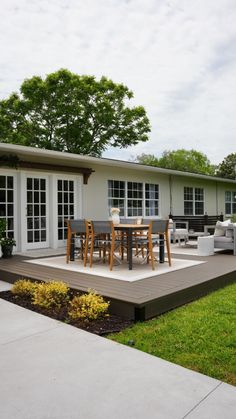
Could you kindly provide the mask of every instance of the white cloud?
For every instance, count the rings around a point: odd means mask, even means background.
[[[93,74],[97,77],[105,75],[117,82],[123,82],[135,93],[134,103],[144,105],[152,124],[151,140],[126,151],[110,150],[105,155],[121,158],[144,152],[160,155],[165,149],[194,148],[204,152],[215,163],[219,162],[228,154],[236,151],[236,120],[235,116],[236,88],[236,4],[234,0],[167,0],[98,0],[53,0],[49,2],[45,0],[2,0],[1,11],[0,43],[1,47],[0,62],[0,97],[5,97],[13,91],[18,89],[23,79],[37,74],[42,76],[63,67],[81,74]]]

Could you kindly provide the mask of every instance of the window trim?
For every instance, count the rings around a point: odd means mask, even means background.
[[[108,212],[110,217],[110,208],[109,201],[115,199],[119,200],[123,200],[124,204],[124,215],[120,215],[120,218],[127,218],[134,219],[138,217],[148,218],[152,219],[153,218],[160,218],[160,184],[158,183],[150,182],[146,182],[130,180],[124,180],[116,179],[112,178],[107,180],[107,192]],[[128,213],[128,201],[133,199],[128,197],[128,184],[129,182],[134,183],[138,183],[142,184],[142,197],[141,199],[137,198],[137,200],[142,200],[142,215],[135,215],[129,216]],[[158,204],[157,207],[158,211],[158,215],[154,215],[152,216],[146,215],[146,185],[154,185],[158,187],[158,199],[156,200]],[[109,181],[113,181],[124,182],[124,188],[125,194],[124,198],[116,198],[109,195]]]
[[[5,201],[1,201],[1,204],[5,205],[5,215],[0,215],[0,219],[6,220],[7,225],[6,226],[6,230],[7,236],[14,238],[16,240],[17,233],[16,224],[16,217],[17,213],[16,202],[16,189],[17,185],[15,173],[11,173],[10,171],[0,171],[0,176],[5,177],[6,183],[5,182],[5,187],[0,189],[5,191]],[[9,188],[7,185],[7,178],[10,177],[13,179],[13,188]],[[8,191],[12,191],[13,193],[13,201],[8,201]],[[8,214],[8,205],[12,205],[13,207],[13,214],[11,215]],[[12,219],[12,229],[8,229],[8,219]]]
[[[236,189],[235,191],[231,190],[225,190],[225,200],[224,198],[225,204],[225,215],[228,216],[232,216],[235,212],[233,210],[233,204],[235,204],[236,206],[236,198],[234,202],[234,197],[236,197]],[[226,201],[226,194],[229,193],[231,194],[231,199],[230,201]],[[230,204],[230,213],[227,213],[226,210],[226,204]]]
[[[184,186],[184,211],[184,215],[189,216],[203,216],[205,212],[205,191],[203,187],[193,186]],[[193,213],[191,214],[186,214],[185,211],[185,202],[192,202],[193,206]],[[185,200],[185,188],[193,189],[192,190],[193,199],[191,200]],[[203,212],[200,214],[196,214],[196,203],[198,202],[202,202],[203,204]],[[196,189],[201,189],[203,192],[203,199],[202,201],[198,200],[195,199],[196,193]]]

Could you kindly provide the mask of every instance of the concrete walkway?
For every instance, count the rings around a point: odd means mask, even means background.
[[[236,391],[234,387],[133,349],[94,335],[24,309],[0,299],[0,419],[142,419],[147,418],[156,419],[233,419],[236,415]]]

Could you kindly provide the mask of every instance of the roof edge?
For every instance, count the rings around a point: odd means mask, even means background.
[[[162,174],[196,178],[214,181],[219,182],[231,183],[236,184],[236,180],[226,178],[222,178],[213,176],[194,173],[162,168],[153,166],[145,165],[138,163],[121,160],[105,158],[101,157],[101,158],[94,157],[87,155],[83,155],[65,152],[44,149],[40,149],[36,147],[31,147],[13,144],[5,143],[0,143],[0,151],[3,155],[3,152],[10,153],[22,154],[26,156],[31,156],[37,154],[42,157],[46,156],[53,159],[57,158],[59,160],[78,162],[91,163],[101,165],[114,166],[114,162],[117,167],[122,167],[139,170],[143,170]]]

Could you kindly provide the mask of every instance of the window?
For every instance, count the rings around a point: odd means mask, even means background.
[[[8,237],[14,238],[14,180],[13,176],[0,176],[0,218],[6,220],[6,233]]]
[[[204,213],[204,192],[203,188],[184,187],[184,215],[203,215]]]
[[[231,215],[236,213],[236,191],[226,191],[225,194],[225,214],[227,215]]]
[[[127,204],[127,215],[128,217],[137,216],[142,216],[143,214],[143,185],[142,183],[132,182],[128,182],[127,185],[127,197],[128,195]]]
[[[129,182],[114,180],[108,180],[108,200],[109,214],[112,207],[118,207],[120,210],[120,217],[156,216],[160,215],[159,214],[159,185],[153,184],[144,184],[141,182]]]
[[[119,208],[120,210],[120,215],[121,217],[125,215],[124,210],[125,212],[125,182],[123,181],[112,180],[108,180],[108,199],[109,213],[110,215],[110,210],[112,207]]]
[[[159,185],[153,184],[145,184],[145,215],[148,216],[157,216],[159,213]]]

